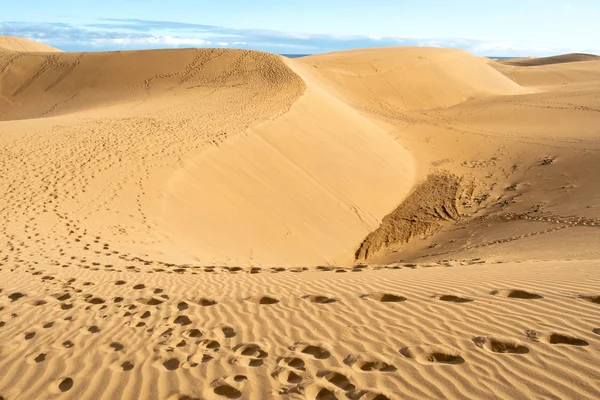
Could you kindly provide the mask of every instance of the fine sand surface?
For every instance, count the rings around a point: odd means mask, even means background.
[[[0,37],[0,392],[0,399],[350,399],[354,400],[474,398],[595,399],[600,397],[600,206],[600,61],[592,55],[576,55],[496,62],[453,49],[389,48],[350,51],[293,59],[258,52],[220,49],[194,49],[70,54],[24,39]]]

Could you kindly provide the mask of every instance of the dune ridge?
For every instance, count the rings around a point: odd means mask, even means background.
[[[49,46],[39,42],[23,38],[14,37],[10,36],[0,36],[0,52],[8,52],[6,51],[15,52],[62,52],[62,50]]]
[[[0,279],[0,399],[83,399],[349,399],[354,400],[502,398],[599,398],[599,312],[600,198],[596,173],[600,165],[600,75],[596,60],[521,67],[487,61],[456,49],[382,48],[327,54],[295,59],[248,50],[192,49],[101,53],[51,53],[33,45],[30,51],[0,50]]]

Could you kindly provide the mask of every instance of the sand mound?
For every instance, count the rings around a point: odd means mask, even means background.
[[[589,54],[577,53],[568,54],[548,57],[524,58],[520,58],[498,61],[498,63],[505,65],[517,66],[521,67],[540,66],[556,64],[591,61],[600,61],[600,56]]]
[[[62,52],[62,50],[46,45],[42,43],[23,38],[14,37],[8,36],[0,36],[0,52],[4,51],[21,52]]]
[[[301,81],[290,69],[286,67],[278,56],[257,52],[221,49],[185,49],[181,50],[166,50],[96,53],[60,53],[52,54],[20,53],[15,56],[0,59],[0,120],[31,118],[67,113],[85,109],[103,107],[120,102],[142,100],[157,101],[160,95],[198,97],[199,92],[211,95],[215,92],[233,88],[253,87],[274,96],[289,86],[293,91],[302,85]]]
[[[424,110],[449,107],[480,96],[501,95],[524,93],[523,89],[488,66],[486,62],[464,51],[452,49],[430,48],[377,48],[333,53],[301,58],[298,61],[309,65],[327,82],[327,86],[347,102],[358,108],[385,115],[396,115],[404,110]]]
[[[207,262],[274,265],[313,265],[321,263],[351,263],[353,252],[367,234],[378,226],[382,218],[409,193],[413,184],[414,170],[410,154],[388,136],[386,132],[322,89],[311,74],[311,70],[300,64],[288,62],[307,81],[307,89],[303,97],[292,106],[289,112],[272,122],[255,127],[218,148],[204,153],[184,166],[169,183],[169,191],[164,203],[164,218],[177,237],[182,249]],[[194,207],[200,197],[204,207]],[[386,196],[374,195],[386,191]]]

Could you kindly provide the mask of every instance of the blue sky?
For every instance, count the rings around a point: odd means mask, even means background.
[[[105,0],[101,1],[45,0],[0,0],[0,35],[19,36],[37,40],[68,51],[91,51],[181,47],[230,47],[255,49],[279,53],[307,54],[361,47],[388,46],[424,46],[459,47],[479,55],[502,56],[549,55],[570,52],[600,53],[600,0],[302,0],[195,0]]]

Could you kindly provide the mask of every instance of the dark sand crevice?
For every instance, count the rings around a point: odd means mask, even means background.
[[[473,196],[474,186],[458,176],[447,172],[443,172],[429,175],[425,181],[416,186],[408,198],[391,213],[386,216],[379,227],[367,236],[355,253],[356,260],[366,260],[389,247],[408,243],[411,239],[437,233],[445,224],[460,221],[466,201]]]

